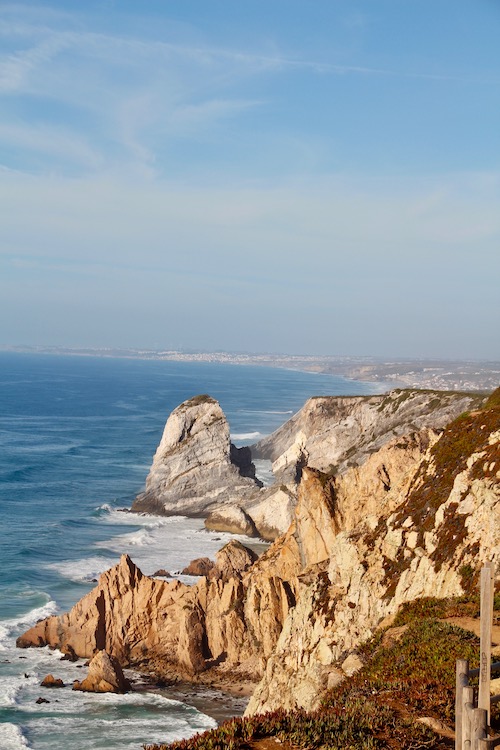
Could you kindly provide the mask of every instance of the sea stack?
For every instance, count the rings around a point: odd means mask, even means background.
[[[218,402],[207,395],[198,395],[184,402],[172,412],[168,419],[147,478],[145,491],[137,497],[132,506],[132,511],[168,515],[180,514],[194,516],[203,516],[219,505],[229,502],[245,503],[257,493],[260,485],[255,478],[255,468],[248,448],[239,449],[231,444],[228,422]]]

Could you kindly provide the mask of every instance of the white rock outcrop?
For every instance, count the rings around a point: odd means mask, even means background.
[[[432,391],[402,390],[398,389],[384,395],[345,397],[316,397],[309,399],[301,410],[271,435],[261,440],[252,447],[252,457],[273,460],[273,471],[279,481],[293,481],[300,473],[302,466],[307,465],[325,472],[341,473],[351,466],[361,465],[369,456],[392,438],[417,432],[424,428],[442,428],[460,414],[480,402],[480,398],[472,394]]]
[[[137,497],[132,506],[132,510],[138,512],[149,512],[164,515],[180,514],[191,515],[204,515],[217,506],[230,501],[241,504],[258,492],[259,486],[254,477],[254,469],[248,449],[236,449],[230,442],[229,426],[219,403],[208,396],[197,396],[183,403],[172,412],[168,419],[147,478],[145,491]]]

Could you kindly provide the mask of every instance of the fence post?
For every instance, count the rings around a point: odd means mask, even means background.
[[[485,709],[477,708],[473,711],[472,734],[472,746],[473,750],[480,750],[482,744],[479,740],[487,738],[487,712]]]
[[[472,687],[467,686],[462,689],[462,748],[459,750],[472,750],[472,725],[471,721],[472,711],[474,707],[474,691]]]
[[[463,732],[462,726],[463,722],[464,700],[463,693],[463,689],[468,686],[468,680],[469,662],[465,659],[458,659],[456,663],[456,686],[455,709],[455,750],[463,750],[463,742],[462,738]]]
[[[478,707],[487,711],[487,723],[490,723],[490,684],[492,628],[493,620],[494,576],[493,564],[488,562],[483,565],[481,572],[481,589],[480,593],[481,599],[480,626],[480,667],[479,680]]]

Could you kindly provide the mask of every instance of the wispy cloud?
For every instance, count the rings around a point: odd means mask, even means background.
[[[44,124],[28,124],[20,122],[10,124],[0,123],[0,141],[7,145],[10,151],[19,150],[25,154],[25,158],[33,158],[33,154],[43,154],[65,160],[69,164],[87,169],[96,169],[102,166],[103,160],[99,153],[88,143],[87,139],[67,130],[63,127],[51,126]]]
[[[265,113],[273,108],[272,96],[255,94],[255,82],[283,80],[282,86],[293,87],[293,75],[306,72],[323,78],[348,76],[457,81],[458,77],[447,73],[385,68],[363,64],[343,63],[312,59],[286,53],[275,43],[271,55],[258,49],[239,49],[192,40],[146,38],[129,26],[127,33],[104,33],[91,26],[84,12],[70,14],[40,7],[11,4],[0,7],[0,32],[5,52],[0,57],[0,94],[3,98],[3,126],[0,137],[6,145],[13,144],[39,153],[38,169],[52,169],[52,159],[59,159],[58,169],[68,157],[72,170],[77,162],[94,169],[114,168],[119,163],[128,162],[131,169],[155,170],[151,174],[162,175],[162,155],[177,138],[202,138],[219,128],[219,142],[222,149],[226,131],[235,121],[248,122],[256,112]],[[285,133],[274,143],[299,143],[299,135]],[[366,18],[355,14],[350,18],[354,25],[364,25]],[[30,109],[30,125],[18,125]],[[13,157],[7,166],[26,168]],[[305,144],[305,152],[311,152],[315,145]],[[273,137],[266,121],[266,132]]]

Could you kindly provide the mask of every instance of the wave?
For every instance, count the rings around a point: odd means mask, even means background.
[[[54,570],[64,577],[75,582],[82,583],[80,582],[88,583],[96,581],[101,574],[118,563],[117,558],[95,556],[87,558],[71,561],[66,561],[55,563],[50,563],[45,566],[47,569]]]
[[[146,527],[138,531],[116,536],[112,540],[103,542],[97,542],[96,546],[100,548],[112,546],[113,549],[125,548],[130,546],[134,547],[151,545],[155,543],[155,538]]]
[[[13,469],[6,472],[2,477],[2,483],[16,483],[21,482],[26,479],[30,479],[34,474],[38,474],[40,470],[40,465],[30,465],[25,467],[17,468]]]
[[[148,528],[155,528],[174,525],[185,521],[186,516],[157,516],[144,513],[139,513],[131,512],[127,509],[119,508],[115,508],[108,504],[104,503],[96,508],[93,515],[97,519],[106,523],[118,525],[123,525],[144,526]]]
[[[231,433],[231,440],[256,440],[264,435],[262,433],[255,431],[256,432],[242,433]]]
[[[29,748],[28,743],[19,726],[9,723],[0,723],[0,745],[3,750],[18,750],[21,748]]]
[[[0,678],[0,708],[8,708],[16,705],[18,696],[20,691],[20,680],[19,676],[9,676],[11,677]]]
[[[17,617],[0,621],[0,640],[3,640],[18,629],[27,629],[35,625],[38,620],[48,617],[54,614],[59,610],[57,604],[54,600],[50,600],[42,606],[37,607],[24,614]]]
[[[220,548],[233,538],[243,539],[234,534],[210,531],[204,528],[202,520],[176,516],[172,517],[138,516],[136,514],[118,513],[116,515],[132,518],[131,522],[136,527],[128,533],[118,535],[104,541],[96,542],[94,546],[100,549],[112,551],[118,555],[129,553],[133,560],[146,575],[152,575],[160,568],[164,568],[184,582],[184,577],[177,575],[177,571],[181,570],[197,557],[207,556],[213,559]],[[192,579],[186,579],[185,583],[192,583]],[[142,520],[142,525],[136,522]]]

